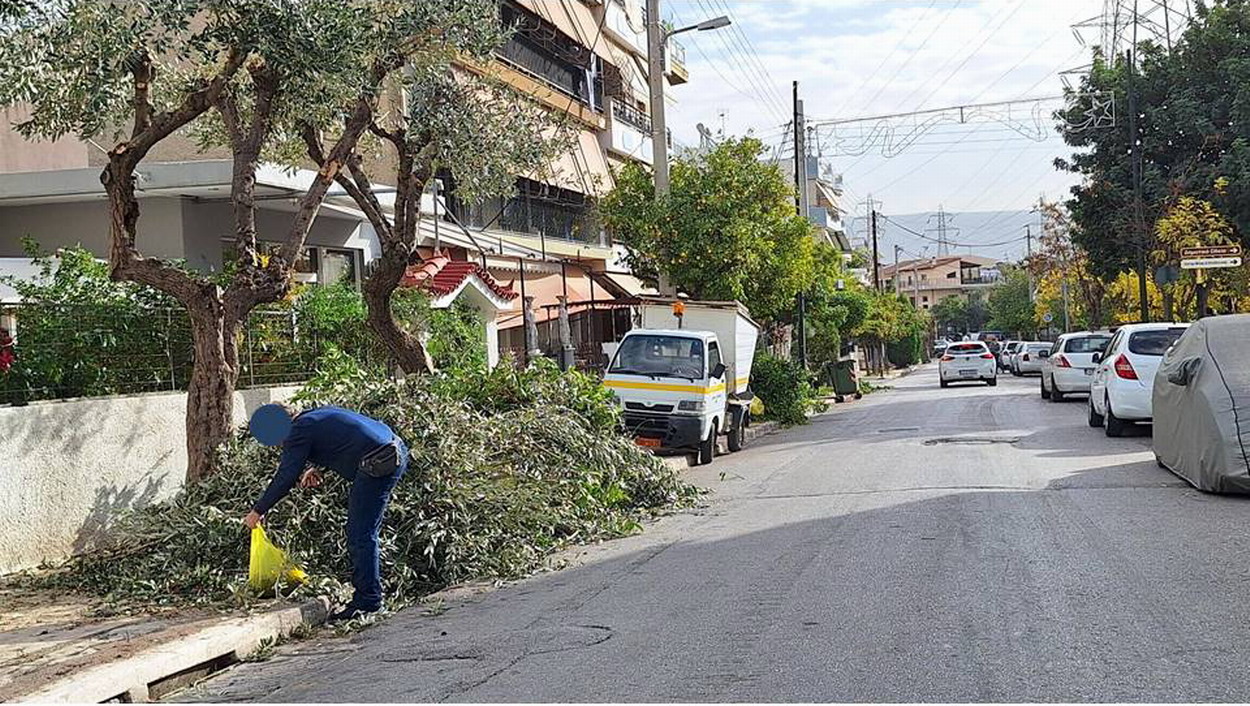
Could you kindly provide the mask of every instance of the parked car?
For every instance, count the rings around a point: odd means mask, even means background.
[[[971,341],[950,344],[939,362],[940,387],[946,388],[950,382],[967,381],[981,381],[991,386],[997,385],[997,373],[995,357],[985,342]]]
[[[1093,361],[1097,366],[1091,385],[1088,406],[1088,422],[1090,427],[1103,427],[1108,437],[1122,436],[1126,428],[1136,422],[1149,422],[1152,417],[1152,391],[1155,374],[1165,353],[1187,329],[1188,324],[1168,323],[1125,324],[1116,331],[1103,352],[1094,354]]]
[[[935,355],[939,357],[944,354],[945,350],[951,343],[945,339],[937,339],[933,344]]]
[[[1076,393],[1088,393],[1095,368],[1093,361],[1094,354],[1102,351],[1111,337],[1107,332],[1084,332],[1063,334],[1056,340],[1042,364],[1041,373],[1041,398],[1061,403],[1066,395]]]
[[[1043,360],[1048,356],[1053,344],[1045,342],[1022,342],[1012,360],[1012,374],[1016,376],[1022,376],[1041,372]]]
[[[1153,380],[1152,408],[1154,417],[1153,442],[1156,459],[1163,466],[1203,491],[1250,493],[1250,355],[1250,315],[1206,317],[1193,324],[1164,355]]]
[[[998,370],[1003,371],[1010,371],[1012,359],[1022,342],[1013,340],[1004,343],[997,357],[997,362]]]

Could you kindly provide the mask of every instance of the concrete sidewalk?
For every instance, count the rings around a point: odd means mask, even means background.
[[[113,700],[140,702],[152,700],[246,657],[265,645],[285,636],[301,626],[323,623],[329,604],[319,599],[298,604],[277,602],[253,611],[220,612],[204,609],[185,609],[163,613],[99,617],[84,599],[58,594],[8,588],[0,590],[0,701],[18,701],[98,703]]]

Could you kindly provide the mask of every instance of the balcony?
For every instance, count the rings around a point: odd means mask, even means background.
[[[610,103],[610,113],[609,130],[601,134],[600,141],[602,146],[622,155],[638,160],[646,164],[652,164],[654,157],[651,133],[652,127],[649,116],[619,100],[613,99]]]
[[[627,45],[635,52],[645,58],[647,51],[647,41],[645,21],[645,1],[642,5],[640,15],[630,18],[624,0],[610,0],[604,6],[605,18],[604,27]]]
[[[686,65],[686,54],[685,47],[675,40],[669,39],[665,54],[665,73],[671,84],[676,85],[687,83],[689,79],[689,75]]]

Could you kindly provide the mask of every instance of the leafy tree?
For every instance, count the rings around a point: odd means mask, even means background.
[[[1235,244],[1236,238],[1232,224],[1210,202],[1189,196],[1181,196],[1156,223],[1157,243],[1151,261],[1156,265],[1178,265],[1182,248],[1201,246]],[[1174,320],[1178,314],[1183,317],[1196,314],[1196,270],[1182,270],[1180,281],[1160,286],[1164,320]],[[1242,267],[1214,269],[1206,272],[1209,291],[1213,300],[1246,296],[1250,275],[1250,268],[1244,263]],[[1216,183],[1217,194],[1226,190],[1221,183]]]
[[[813,285],[817,248],[810,222],[795,214],[792,186],[777,166],[762,162],[763,144],[753,137],[723,141],[710,151],[673,160],[670,195],[657,201],[650,173],[636,164],[627,165],[617,177],[616,188],[600,203],[600,212],[617,239],[630,249],[629,262],[635,272],[654,282],[662,274],[691,296],[702,299],[735,299],[744,303],[756,317],[773,322],[791,317],[797,294]]]
[[[1051,313],[1054,321],[1063,322],[1063,291],[1066,282],[1070,326],[1079,320],[1083,326],[1097,328],[1105,323],[1104,300],[1106,292],[1106,281],[1096,273],[1093,259],[1086,249],[1078,244],[1075,234],[1080,229],[1062,206],[1043,202],[1038,205],[1043,216],[1043,228],[1038,241],[1038,247],[1028,260],[1027,267],[1039,287],[1034,309],[1039,320],[1045,313]],[[1073,318],[1073,311],[1080,311],[1079,319]]]
[[[407,63],[422,65],[426,57],[474,49],[480,34],[481,7],[489,0],[401,3],[384,0],[273,2],[266,0],[149,0],[121,3],[105,0],[24,3],[0,22],[0,105],[29,104],[32,117],[17,127],[25,136],[53,139],[68,135],[113,141],[101,179],[108,198],[111,230],[110,267],[112,277],[147,284],[181,301],[190,316],[196,357],[188,392],[187,430],[188,480],[197,481],[211,472],[214,448],[231,432],[233,393],[239,371],[238,340],[241,323],[253,306],[282,298],[290,287],[292,269],[323,198],[370,123],[386,80]],[[178,133],[193,133],[203,147],[226,147],[234,163],[231,191],[235,260],[226,286],[169,261],[146,256],[135,246],[141,212],[136,172],[156,146]],[[321,169],[297,203],[283,232],[273,234],[282,244],[266,259],[258,249],[255,204],[256,173],[262,158],[294,159],[295,136],[310,127],[328,140]]]
[[[1095,51],[1091,71],[1078,88],[1068,92],[1068,108],[1060,113],[1060,130],[1066,142],[1079,150],[1069,158],[1056,160],[1057,166],[1085,177],[1067,204],[1073,223],[1072,240],[1088,252],[1091,271],[1106,279],[1135,268],[1142,250],[1154,250],[1153,233],[1149,225],[1166,213],[1179,195],[1207,200],[1228,216],[1241,239],[1250,233],[1250,113],[1243,107],[1250,102],[1250,90],[1245,57],[1250,55],[1250,4],[1244,0],[1217,0],[1209,4],[1197,4],[1192,22],[1170,53],[1153,42],[1141,42],[1136,48],[1138,67],[1134,78],[1138,101],[1144,223],[1136,223],[1132,193],[1129,123],[1126,113],[1129,73],[1125,57],[1106,57]],[[1083,121],[1095,96],[1114,96],[1118,110],[1115,128],[1082,129],[1073,126]],[[1213,186],[1223,176],[1230,187],[1221,194]]]
[[[951,333],[963,334],[968,332],[968,300],[958,295],[948,295],[930,309],[930,313],[937,325],[939,331],[944,334]]]
[[[397,109],[377,111],[368,121],[369,135],[346,161],[347,170],[336,173],[336,179],[368,217],[378,235],[382,251],[363,283],[370,330],[384,343],[407,374],[430,371],[434,362],[422,346],[420,335],[397,323],[392,298],[419,242],[420,198],[436,173],[453,178],[457,198],[467,201],[508,193],[515,188],[516,175],[542,173],[560,152],[571,148],[571,132],[530,97],[485,74],[453,70],[452,61],[488,64],[494,51],[509,38],[493,0],[473,0],[460,11],[476,18],[470,40],[455,44],[456,52],[431,52],[392,80],[393,94],[407,96]],[[319,165],[327,164],[328,154],[313,123],[300,126],[308,156]],[[385,207],[371,187],[372,182],[393,180],[397,187],[393,207]],[[366,160],[369,150],[386,156],[381,160]]]
[[[1027,272],[1018,268],[1009,268],[1005,273],[1005,278],[990,289],[988,300],[988,308],[990,315],[989,325],[991,329],[1020,334],[1024,336],[1031,335],[1036,330],[1034,306],[1031,295],[1031,284]]]

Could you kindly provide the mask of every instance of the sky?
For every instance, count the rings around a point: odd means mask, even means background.
[[[753,134],[778,149],[791,138],[782,131],[791,114],[792,81],[798,80],[808,122],[876,116],[980,103],[1059,96],[1064,88],[1058,72],[1088,64],[1089,48],[1082,47],[1070,25],[1100,15],[1102,0],[663,0],[663,13],[679,27],[727,13],[734,22],[729,29],[681,34],[691,80],[671,90],[676,102],[669,110],[669,126],[682,144],[698,144],[698,122],[716,134]],[[880,141],[865,153],[863,138],[877,123],[865,122],[818,128],[813,146],[830,172],[843,174],[846,208],[859,218],[851,225],[861,231],[868,195],[878,202],[878,210],[915,227],[941,206],[961,226],[960,241],[975,245],[1022,237],[1029,209],[1039,197],[1064,199],[1075,178],[1054,168],[1053,158],[1069,154],[1048,116],[1060,103],[1014,106],[1008,117],[999,110],[965,126],[939,115],[893,120],[895,141],[914,137],[892,157],[883,156]],[[897,241],[914,257],[932,243],[899,231]],[[987,246],[984,254],[995,256],[1024,250],[1023,243]],[[1010,118],[1014,128],[994,120]]]

